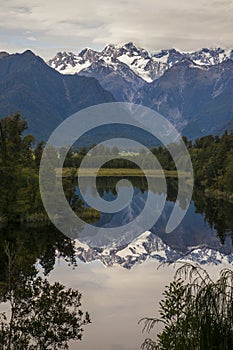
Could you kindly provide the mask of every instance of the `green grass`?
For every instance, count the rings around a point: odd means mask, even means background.
[[[145,176],[145,174],[142,169],[116,168],[102,168],[98,170],[97,175],[98,177],[103,176],[132,176],[136,177]],[[148,176],[161,178],[162,173],[158,170],[148,169],[144,170],[146,171]],[[71,176],[71,174],[74,174],[74,169],[72,168],[63,168],[62,171],[62,176],[65,177]],[[84,176],[94,176],[97,170],[98,169],[86,168],[85,171]],[[177,173],[174,169],[174,171],[163,170],[166,177],[177,177]],[[190,174],[186,172],[181,172],[181,176],[185,177],[189,177]],[[57,176],[61,176],[61,169],[56,169],[56,172]],[[75,175],[78,176],[78,169],[76,169],[76,171]]]
[[[81,210],[77,211],[78,216],[84,221],[88,223],[92,223],[100,220],[100,212],[95,209],[91,208],[82,208]]]

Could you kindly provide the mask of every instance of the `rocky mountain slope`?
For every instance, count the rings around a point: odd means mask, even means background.
[[[0,53],[0,95],[1,117],[18,112],[20,112],[23,117],[28,120],[29,126],[29,132],[34,134],[37,138],[46,140],[52,131],[67,117],[81,109],[89,106],[101,103],[114,101],[113,95],[102,88],[97,79],[84,77],[75,75],[71,76],[65,76],[50,67],[39,57],[28,50],[21,54],[14,54],[10,55],[4,52]]]
[[[198,51],[185,53],[174,49],[166,50],[162,50],[158,52],[152,53],[142,48],[137,47],[134,43],[130,42],[122,46],[114,45],[108,45],[100,52],[86,48],[77,54],[70,52],[60,52],[53,58],[48,61],[48,65],[54,68],[63,74],[73,74],[78,73],[87,74],[96,71],[97,67],[108,67],[111,72],[118,71],[122,77],[133,74],[125,71],[130,70],[146,82],[151,82],[157,79],[164,74],[164,72],[170,68],[175,64],[185,58],[191,59],[195,63],[199,65],[215,65],[227,60],[228,59],[233,59],[233,50],[226,51],[220,48],[209,49],[205,48]]]
[[[153,54],[144,49],[137,47],[131,42],[122,46],[108,45],[100,52],[89,49],[84,50],[77,54],[61,52],[48,62],[49,65],[63,74],[77,74],[96,78],[104,88],[111,92],[117,101],[124,101],[142,104],[159,112],[175,125],[181,133],[191,138],[203,136],[209,133],[221,133],[226,129],[231,129],[233,121],[233,108],[232,104],[233,96],[233,50],[226,51],[220,48],[212,49],[205,48],[196,52],[182,53],[175,49],[163,50]]]
[[[29,50],[21,54],[15,54],[11,55],[6,52],[0,52],[0,93],[1,117],[18,111],[29,121],[29,131],[39,139],[46,139],[59,123],[74,112],[91,105],[117,100],[138,103],[149,107],[159,112],[171,121],[182,133],[190,138],[200,137],[209,133],[221,133],[226,129],[231,129],[233,124],[233,52],[220,49],[203,49],[197,52],[189,53],[182,53],[174,49],[166,50],[151,54],[146,50],[136,47],[132,42],[122,46],[108,45],[100,52],[89,49],[85,49],[77,55],[70,53],[58,53],[55,58],[46,63]],[[93,143],[90,136],[88,145]]]
[[[163,115],[170,121],[185,135],[191,138],[201,137],[207,134],[216,134],[221,130],[230,129],[233,119],[233,60],[227,60],[217,65],[209,66],[203,65],[201,66],[188,59],[184,59],[176,64],[157,80],[139,90],[136,102],[147,106],[157,111]]]

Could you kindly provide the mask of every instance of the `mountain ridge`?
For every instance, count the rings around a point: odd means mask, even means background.
[[[101,52],[89,49],[84,49],[77,55],[69,53],[59,54],[56,60],[50,60],[48,64],[63,74],[71,73],[77,75],[95,77],[105,89],[111,92],[118,102],[130,102],[144,105],[160,113],[172,123],[182,134],[192,139],[210,134],[220,134],[232,128],[233,112],[232,102],[233,96],[233,50],[226,50],[219,48],[204,48],[198,51],[183,53],[175,49],[163,50],[155,53],[151,53],[142,48],[137,47],[130,42],[122,46],[109,44]],[[70,70],[69,59],[72,55],[72,70]]]
[[[88,106],[105,102],[130,102],[144,105],[159,112],[165,117],[184,135],[192,139],[211,133],[220,134],[232,128],[233,118],[233,108],[232,104],[233,96],[233,51],[220,49],[205,49],[192,53],[183,54],[175,49],[165,50],[152,54],[144,49],[138,48],[131,42],[121,46],[108,44],[101,52],[89,49],[85,49],[81,51],[78,64],[87,67],[76,74],[66,74],[66,62],[76,70],[77,66],[76,56],[72,53],[64,57],[58,53],[56,67],[45,63],[43,59],[28,50],[21,54],[9,54],[4,51],[0,52],[0,99],[2,116],[14,113],[19,111],[29,122],[29,131],[34,134],[37,138],[46,140],[52,131],[68,116]],[[142,69],[144,73],[153,71],[156,76],[154,80],[149,83],[136,73],[133,68]],[[159,77],[152,64],[152,60],[160,70]],[[61,75],[61,62],[64,58],[64,68]],[[165,63],[167,69],[163,69]]]
[[[184,135],[192,139],[210,134],[217,134],[226,127],[231,125],[233,116],[233,108],[232,104],[233,94],[233,60],[226,60],[217,65],[207,66],[205,65],[199,66],[195,64],[189,59],[183,59],[165,72],[163,76],[139,90],[136,102],[147,106],[157,111],[163,115]]]
[[[48,65],[59,71],[63,74],[85,74],[94,62],[98,62],[106,66],[113,64],[120,66],[123,63],[138,76],[147,82],[151,82],[157,79],[164,74],[164,72],[170,68],[176,63],[180,61],[184,58],[188,58],[198,65],[216,65],[228,59],[233,59],[233,50],[226,50],[219,48],[202,48],[201,50],[190,52],[182,52],[174,48],[166,50],[162,50],[152,53],[142,48],[136,46],[132,41],[121,46],[117,45],[109,44],[101,51],[97,51],[87,48],[86,48],[77,54],[70,52],[58,52],[56,56],[48,61]]]
[[[105,90],[95,78],[75,75],[71,76],[66,76],[61,74],[46,64],[43,59],[35,55],[31,50],[27,50],[21,54],[3,55],[0,59],[0,98],[1,114],[3,117],[18,112],[28,121],[29,131],[38,139],[42,139],[46,140],[52,131],[65,119],[72,114],[82,109],[96,104],[115,101],[111,93]]]

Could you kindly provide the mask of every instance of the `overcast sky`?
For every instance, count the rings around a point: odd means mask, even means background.
[[[55,0],[32,0],[28,1],[18,0],[0,0],[1,5],[0,18],[0,50],[5,50],[11,52],[20,52],[29,48],[46,59],[50,58],[58,51],[71,51],[78,52],[85,47],[96,49],[101,49],[108,43],[120,44],[131,41],[140,46],[152,51],[174,47],[184,51],[195,50],[204,47],[214,47],[233,48],[233,0],[103,0],[69,0],[65,1]]]

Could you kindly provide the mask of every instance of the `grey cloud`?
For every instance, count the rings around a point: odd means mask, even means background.
[[[10,8],[13,13],[18,14],[30,14],[32,12],[30,8],[26,6],[14,6]]]
[[[79,0],[70,0],[69,3],[63,2],[40,0],[35,0],[29,4],[21,0],[12,0],[2,4],[0,16],[0,28],[4,29],[4,39],[1,35],[1,49],[27,47],[29,40],[35,37],[36,41],[31,41],[38,54],[43,55],[46,59],[55,53],[55,49],[80,50],[85,46],[100,49],[108,43],[121,43],[132,41],[141,46],[151,50],[173,47],[186,51],[199,49],[205,46],[214,46],[233,47],[232,26],[233,18],[232,1],[224,0],[212,0],[189,2],[185,0],[144,0],[122,0],[118,2],[114,0],[90,0],[86,2]],[[30,30],[30,35],[25,33]]]

